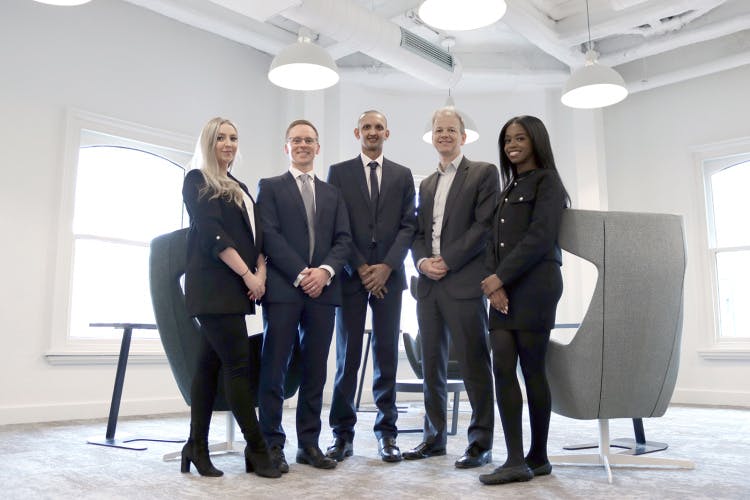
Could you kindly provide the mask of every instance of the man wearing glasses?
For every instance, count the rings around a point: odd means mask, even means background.
[[[314,177],[313,162],[320,150],[316,127],[308,120],[294,120],[287,129],[284,149],[290,160],[290,169],[280,176],[264,179],[259,182],[258,205],[264,227],[264,252],[267,257],[267,290],[263,300],[264,334],[259,391],[259,420],[273,459],[283,473],[289,470],[283,451],[286,436],[282,427],[283,387],[291,354],[297,341],[299,342],[302,371],[296,415],[298,447],[296,462],[324,469],[334,468],[338,462],[325,456],[319,448],[323,388],[325,383],[327,359],[333,331],[335,307],[341,303],[341,288],[339,276],[349,254],[351,238],[346,207],[337,189]]]

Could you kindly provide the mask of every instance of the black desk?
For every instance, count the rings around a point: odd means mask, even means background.
[[[125,439],[116,439],[115,435],[125,375],[133,329],[148,330],[157,330],[156,324],[128,323],[91,323],[89,327],[106,327],[122,329],[123,333],[115,379],[106,433],[104,440],[93,438],[87,440],[88,444],[137,450],[146,450],[145,446],[127,444],[136,441],[184,442],[184,439],[166,439],[137,437]]]

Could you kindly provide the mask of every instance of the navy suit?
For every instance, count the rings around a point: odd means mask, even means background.
[[[326,363],[333,331],[335,306],[341,304],[341,283],[340,276],[349,253],[351,238],[346,207],[337,189],[317,179],[314,183],[315,201],[315,242],[311,260],[309,249],[308,224],[303,201],[296,182],[291,172],[279,176],[261,180],[259,184],[258,204],[264,229],[264,252],[267,258],[267,291],[263,298],[264,336],[259,393],[260,422],[263,433],[269,445],[283,447],[286,437],[281,422],[284,397],[283,385],[290,357],[298,334],[302,369],[296,420],[299,448],[317,446],[321,427],[322,394],[326,378]],[[336,273],[319,297],[312,299],[293,283],[305,267],[313,268],[328,264]]]
[[[351,442],[354,436],[354,429],[357,419],[354,401],[361,358],[365,321],[368,302],[372,311],[373,395],[378,411],[374,426],[376,438],[397,437],[396,419],[398,415],[395,399],[395,389],[402,294],[407,285],[404,267],[404,260],[412,242],[416,226],[414,181],[411,171],[407,168],[384,158],[382,166],[377,207],[373,207],[362,160],[359,154],[355,159],[332,165],[329,170],[328,182],[340,188],[347,208],[352,232],[351,254],[342,276],[343,292],[343,303],[336,311],[337,368],[330,417],[330,422],[335,436]],[[393,270],[385,285],[388,291],[382,300],[370,294],[363,285],[357,270],[362,264],[386,264]]]
[[[425,407],[426,411],[423,441],[444,448],[446,441],[446,386],[449,337],[456,355],[472,411],[468,434],[469,445],[474,444],[485,450],[492,449],[494,417],[491,367],[486,338],[487,326],[487,313],[480,282],[489,274],[484,262],[485,250],[489,240],[493,214],[497,203],[499,180],[497,168],[491,164],[483,162],[473,162],[464,157],[456,170],[455,177],[447,194],[440,240],[440,254],[450,270],[437,282],[420,273],[417,289],[417,316],[422,340]],[[415,266],[422,258],[432,257],[433,212],[437,187],[442,178],[436,171],[420,184],[417,234],[412,249]]]

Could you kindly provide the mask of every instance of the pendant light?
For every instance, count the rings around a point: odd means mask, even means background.
[[[268,79],[277,86],[292,90],[318,90],[327,88],[337,83],[339,79],[336,64],[326,50],[312,42],[312,33],[305,27],[299,29],[298,41],[282,50],[272,61],[268,74]]]
[[[34,0],[40,3],[58,6],[75,6],[84,4],[89,2],[92,0]]]
[[[507,8],[505,1],[501,0],[424,0],[418,10],[418,17],[428,25],[441,30],[456,31],[477,29],[494,23],[503,17]]]
[[[613,69],[598,63],[598,54],[592,47],[589,10],[588,0],[586,0],[586,14],[588,33],[588,49],[585,55],[585,62],[584,66],[573,72],[565,84],[561,100],[564,105],[574,108],[589,109],[605,107],[619,102],[626,98],[628,94],[623,77]]]
[[[464,112],[455,107],[455,103],[450,94],[450,89],[449,91],[449,95],[445,103],[444,108],[448,108],[453,110],[463,119],[466,135],[466,139],[465,144],[469,144],[475,142],[479,139],[479,135],[477,127],[474,121]],[[426,129],[422,137],[423,141],[429,144],[432,144],[432,124],[431,122],[427,124]]]

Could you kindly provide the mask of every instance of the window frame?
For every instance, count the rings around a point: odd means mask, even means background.
[[[713,208],[713,194],[711,188],[711,175],[730,165],[750,161],[750,136],[737,139],[699,146],[692,148],[699,186],[699,198],[703,199],[699,245],[699,262],[708,275],[704,279],[708,286],[702,286],[704,303],[708,304],[708,326],[703,343],[709,348],[698,350],[699,355],[705,359],[722,360],[750,360],[750,331],[746,337],[735,338],[721,337],[718,273],[716,263],[716,256],[722,250],[716,247]],[[701,208],[701,203],[695,205]]]
[[[172,150],[188,157],[194,146],[194,139],[182,134],[72,108],[66,112],[60,187],[60,201],[56,224],[57,231],[55,263],[52,291],[52,309],[49,330],[49,348],[44,357],[50,364],[108,364],[117,362],[121,342],[120,338],[100,339],[70,337],[70,321],[72,298],[74,253],[75,238],[73,231],[73,221],[75,202],[76,179],[79,151],[82,146],[82,131],[88,130],[98,134],[112,135],[114,139],[121,138],[153,145],[155,150]],[[132,339],[129,362],[139,363],[166,362],[162,344],[158,339]]]

